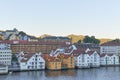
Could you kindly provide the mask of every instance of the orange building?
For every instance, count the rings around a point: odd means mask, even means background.
[[[70,69],[75,68],[74,58],[73,54],[59,54],[57,57],[51,56],[48,54],[44,54],[42,55],[46,62],[46,68],[50,70],[57,70],[66,69]]]
[[[75,68],[74,58],[73,54],[59,54],[57,57],[60,59],[62,64],[61,63],[62,67],[61,69],[70,69]]]
[[[45,65],[47,69],[52,70],[60,70],[61,68],[61,62],[59,58],[51,56],[48,54],[42,54],[42,57],[45,59],[46,63]]]

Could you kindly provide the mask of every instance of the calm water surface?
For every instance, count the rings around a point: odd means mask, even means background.
[[[120,67],[102,67],[100,68],[84,69],[69,70],[57,71],[37,71],[21,72],[13,72],[12,74],[4,75],[0,75],[0,80],[120,80]]]

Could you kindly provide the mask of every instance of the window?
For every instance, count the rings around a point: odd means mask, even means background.
[[[72,56],[70,62],[72,65]]]

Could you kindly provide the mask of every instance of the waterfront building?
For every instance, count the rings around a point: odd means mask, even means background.
[[[60,54],[56,57],[59,58],[61,61],[61,69],[74,69],[75,67],[74,58],[73,54]]]
[[[100,54],[100,64],[101,66],[112,65],[119,65],[119,56],[114,54]]]
[[[0,74],[7,74],[8,72],[8,66],[1,63],[0,64]]]
[[[47,54],[44,54],[44,58],[46,62],[46,68],[50,70],[61,70],[61,60],[56,57],[51,56]]]
[[[54,70],[67,69],[71,69],[75,68],[75,65],[73,52],[75,48],[73,47],[75,46],[68,46],[70,47],[66,47],[58,48],[54,50],[52,50],[50,54],[43,54],[43,56],[46,61],[46,68],[49,69]]]
[[[22,52],[18,54],[18,59],[20,66],[20,70],[40,70],[45,69],[45,60],[41,57],[41,53],[24,53]]]
[[[72,53],[74,53],[75,65],[77,68],[86,68],[95,67],[99,67],[100,65],[100,58],[99,54],[95,51],[91,51],[88,49],[84,49],[84,50],[79,48]]]
[[[86,53],[86,50],[82,50],[79,48],[72,53],[74,53],[75,65],[77,68],[90,68],[90,59],[89,54]]]
[[[99,67],[100,65],[100,55],[96,52],[98,51],[88,51],[87,53],[89,54],[90,58],[90,67]]]
[[[4,43],[5,42],[0,42],[0,63],[4,64],[5,65],[9,65],[7,66],[11,65],[12,53],[11,49],[10,48],[10,44]]]

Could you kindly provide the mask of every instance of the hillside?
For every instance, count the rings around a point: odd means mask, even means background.
[[[100,44],[102,44],[106,42],[111,41],[113,39],[101,38],[103,39],[98,39],[100,40]]]
[[[67,36],[67,37],[72,39],[72,43],[74,43],[80,40],[83,40],[84,38],[84,36],[82,35],[77,35],[71,34]]]
[[[71,34],[66,37],[72,38],[72,43],[74,43],[78,41],[79,40],[83,40],[84,38],[84,36],[82,35],[77,35]],[[112,40],[113,39],[101,38],[103,39],[98,39],[100,40],[100,44],[107,42]]]

